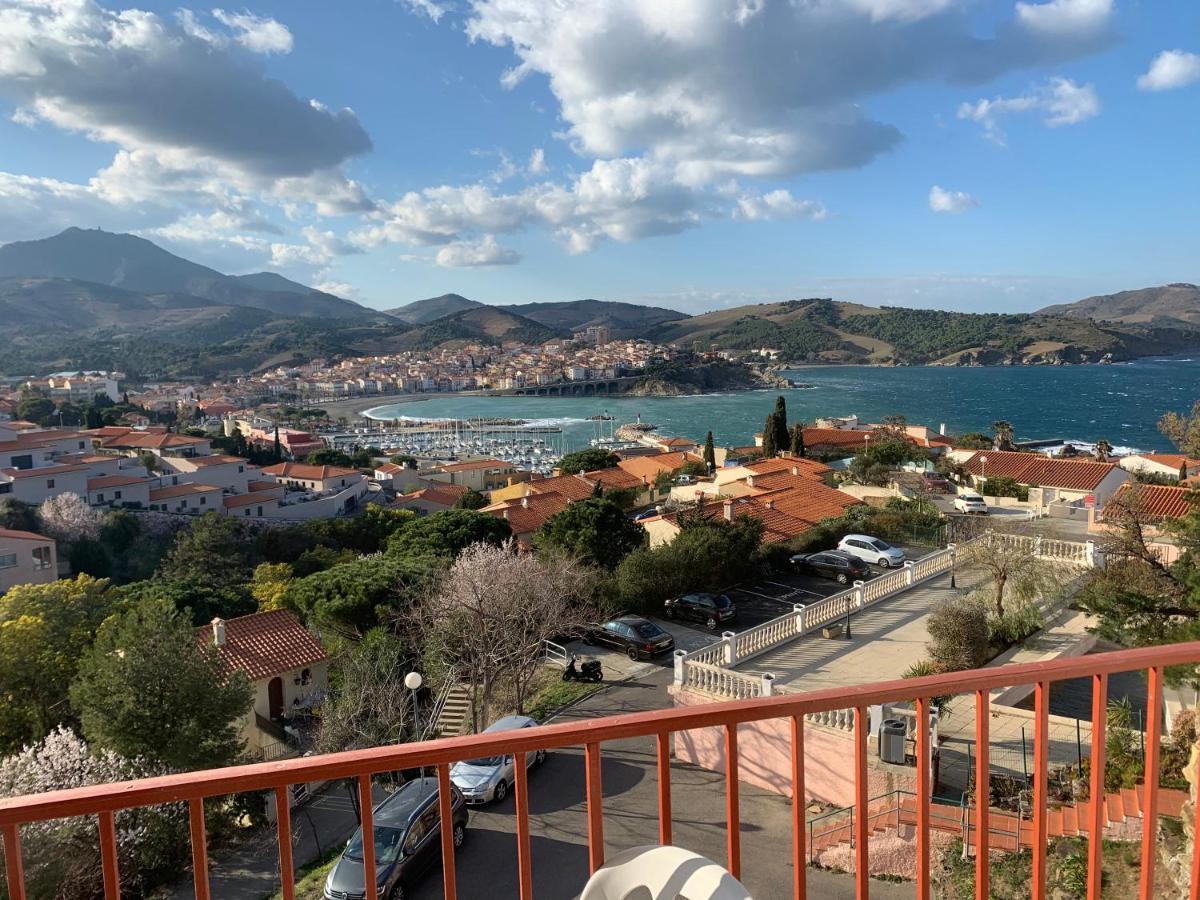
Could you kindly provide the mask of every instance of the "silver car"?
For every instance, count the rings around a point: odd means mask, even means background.
[[[459,762],[452,766],[450,776],[453,785],[459,789],[468,804],[475,805],[504,800],[514,780],[514,757],[510,755],[481,758]],[[500,719],[487,728],[483,733],[489,733],[537,726],[537,722],[528,716],[512,715]],[[546,757],[543,749],[526,755],[526,769],[542,763]]]

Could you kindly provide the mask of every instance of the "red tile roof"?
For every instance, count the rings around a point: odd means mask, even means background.
[[[583,500],[592,496],[594,491],[594,485],[577,474],[557,476],[529,483],[530,490],[538,494],[557,494],[571,501]]]
[[[101,446],[117,449],[125,448],[136,449],[161,449],[173,447],[184,447],[195,446],[209,443],[211,439],[171,433],[148,433],[131,431],[121,435],[103,438],[101,442]]]
[[[243,671],[251,681],[265,679],[326,660],[326,654],[314,636],[288,610],[274,610],[231,619],[225,622],[225,644],[216,649],[227,672]],[[209,625],[197,628],[197,641],[202,644],[214,644],[214,628]]]
[[[292,462],[283,462],[264,468],[263,473],[275,476],[279,478],[294,478],[304,480],[326,480],[345,476],[362,474],[356,469],[352,468],[324,465],[318,466]]]
[[[991,477],[1010,477],[1020,484],[1088,491],[1095,490],[1110,473],[1121,468],[1113,463],[1103,463],[1092,460],[1071,458],[1066,459],[1050,458],[1040,454],[1003,451],[977,451],[963,465],[973,475]],[[987,460],[986,465],[981,461],[983,457]]]
[[[826,447],[841,449],[860,449],[869,443],[868,439],[874,436],[872,432],[868,431],[828,428],[804,428],[803,431],[806,448]]]
[[[238,508],[257,504],[278,503],[278,497],[265,492],[251,492],[242,494],[230,496],[223,499],[223,506],[226,508]]]
[[[485,459],[444,465],[438,468],[443,472],[459,472],[493,468],[506,469],[513,469],[512,464],[501,460],[493,459]]]
[[[758,474],[765,474],[777,472],[786,472],[800,475],[820,476],[832,472],[831,468],[823,463],[805,458],[772,458],[753,461],[745,464],[744,467]],[[798,470],[793,473],[793,469]]]
[[[0,538],[16,540],[28,540],[53,543],[54,542],[52,538],[26,531],[0,528]]]
[[[118,487],[149,482],[150,478],[128,475],[110,475],[87,479],[87,489],[90,491],[113,487]]]
[[[1118,521],[1132,510],[1152,523],[1179,518],[1189,513],[1194,501],[1195,492],[1191,487],[1127,483],[1121,485],[1102,510],[1102,517],[1108,521]]]
[[[0,470],[11,478],[33,478],[58,475],[81,471],[85,471],[90,468],[85,465],[72,465],[56,464],[37,468],[25,469],[6,468]]]
[[[220,493],[222,489],[216,486],[193,483],[187,483],[150,490],[149,499],[153,501],[169,499],[176,497],[194,494]]]
[[[1141,458],[1177,470],[1181,469],[1185,462],[1189,468],[1200,466],[1200,460],[1190,458],[1183,454],[1148,453],[1137,455]]]
[[[464,487],[457,485],[439,485],[431,487],[424,488],[405,495],[397,501],[402,507],[407,501],[420,500],[447,508],[453,508],[465,491],[448,490],[452,488]]]
[[[681,452],[671,452],[647,456],[640,456],[621,460],[618,464],[619,468],[639,479],[644,479],[649,483],[653,483],[654,479],[662,472],[671,472],[681,467],[691,459],[696,459],[693,455]]]
[[[532,534],[546,521],[569,505],[570,500],[559,493],[539,493],[485,507],[482,511],[507,521],[514,535],[520,537]]]

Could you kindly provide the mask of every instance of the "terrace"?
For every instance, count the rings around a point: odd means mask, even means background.
[[[566,722],[529,729],[385,747],[191,773],[0,800],[0,820],[9,898],[26,898],[21,856],[22,825],[67,817],[96,817],[105,900],[119,900],[121,893],[115,818],[123,809],[184,801],[189,807],[195,897],[210,898],[208,850],[204,816],[204,799],[245,791],[273,791],[279,800],[278,854],[284,898],[293,898],[293,834],[287,799],[290,786],[337,778],[356,780],[366,830],[371,828],[372,776],[421,766],[435,769],[441,788],[441,822],[450,822],[449,766],[458,760],[504,754],[516,756],[514,881],[521,899],[533,897],[534,867],[559,864],[562,860],[538,856],[531,851],[530,802],[542,800],[526,780],[524,757],[541,750],[583,746],[582,779],[588,868],[595,872],[617,848],[605,833],[629,838],[631,822],[606,820],[603,763],[606,745],[640,739],[651,744],[657,781],[657,843],[673,844],[676,824],[673,802],[684,808],[690,797],[672,791],[672,777],[686,784],[695,770],[672,764],[672,747],[693,732],[715,729],[722,737],[724,756],[724,858],[717,860],[759,896],[808,896],[807,865],[810,850],[804,798],[810,770],[806,741],[809,720],[851,709],[854,799],[848,832],[853,842],[855,895],[866,899],[874,886],[868,874],[872,835],[880,819],[868,782],[867,719],[870,706],[915,701],[918,719],[929,714],[932,697],[962,694],[974,696],[979,772],[988,773],[989,699],[993,690],[1029,683],[1035,684],[1033,802],[1022,843],[1032,850],[1032,897],[1047,898],[1048,840],[1061,825],[1048,810],[1048,695],[1054,682],[1091,678],[1098,731],[1102,731],[1109,676],[1136,669],[1148,672],[1147,708],[1160,709],[1165,666],[1200,663],[1200,641],[906,680],[875,683]],[[760,724],[777,721],[785,725],[787,765],[776,775],[787,783],[790,800],[778,800],[790,819],[791,839],[786,852],[771,835],[772,849],[789,855],[791,865],[764,883],[762,874],[743,869],[743,839],[756,825],[742,821],[739,737]],[[932,836],[944,812],[932,802],[929,731],[917,728],[915,786],[910,798],[895,808],[896,820],[911,812],[917,851],[915,896],[929,898]],[[1137,792],[1144,818],[1140,850],[1140,898],[1155,897],[1161,720],[1153,716],[1146,731],[1145,784]],[[961,808],[963,831],[977,871],[977,898],[988,897],[990,849],[1012,846],[1001,815],[975,796]],[[1108,822],[1105,803],[1081,807],[1076,828],[1088,837],[1088,898],[1101,897],[1101,833]],[[442,827],[443,896],[455,898],[457,878],[451,828]],[[1092,749],[1090,777],[1092,796],[1104,795],[1105,747],[1099,733]],[[1193,851],[1191,897],[1200,895],[1200,854]],[[747,858],[762,862],[757,845],[768,833],[762,830]],[[584,885],[559,885],[559,894],[570,897]],[[373,847],[367,841],[364,865],[374,870]],[[377,900],[373,880],[367,879],[367,897]],[[680,834],[691,833],[686,817],[680,821]]]

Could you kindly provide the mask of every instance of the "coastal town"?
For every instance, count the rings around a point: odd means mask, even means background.
[[[1200,3],[1177,0],[431,0],[330,4],[247,1],[225,8],[111,0],[0,0],[0,900],[1200,900],[1200,289],[1196,234]]]

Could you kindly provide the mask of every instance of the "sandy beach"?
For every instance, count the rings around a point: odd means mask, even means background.
[[[331,418],[336,419],[340,417],[354,418],[373,408],[427,400],[444,395],[436,394],[428,395],[396,394],[394,395],[378,395],[367,397],[358,397],[330,402],[314,404],[320,408],[325,410]]]

